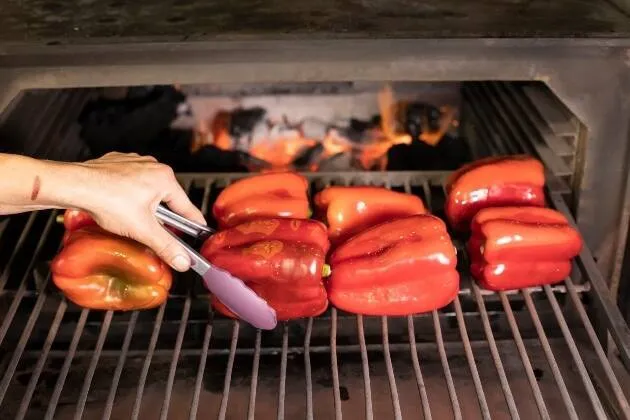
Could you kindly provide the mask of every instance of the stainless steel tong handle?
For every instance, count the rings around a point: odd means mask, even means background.
[[[199,224],[171,211],[162,205],[159,205],[156,211],[157,218],[163,222],[195,238],[204,239],[216,232],[207,226]]]

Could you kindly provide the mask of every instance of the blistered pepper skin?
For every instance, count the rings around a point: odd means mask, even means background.
[[[288,320],[319,315],[327,309],[328,301],[322,278],[325,258],[329,245],[325,226],[318,221],[282,218],[254,220],[217,233],[207,240],[202,248],[201,253],[213,264],[228,271],[233,275],[241,279],[274,309],[278,320]],[[212,304],[218,312],[230,317],[235,317],[219,300],[213,297]]]
[[[328,295],[332,304],[341,310],[364,315],[376,315],[399,316],[430,311],[447,305],[455,298],[459,289],[459,275],[456,270],[456,251],[447,232],[444,222],[434,216],[426,215],[415,215],[380,224],[356,235],[335,250],[330,259],[332,272],[327,284]]]
[[[544,185],[545,181],[543,165],[537,160],[527,156],[517,156],[495,157],[480,160],[465,166],[456,171],[447,182],[447,196],[445,211],[450,224],[455,230],[465,231],[469,229],[470,222],[477,212],[483,208],[513,206],[532,206],[543,207],[545,203],[544,198]]]
[[[161,305],[166,299],[173,280],[169,267],[151,250],[138,242],[111,234],[95,226],[86,226],[69,233],[63,248],[53,261],[51,268],[53,281],[69,300],[84,308],[106,310],[132,310],[152,308]]]
[[[221,228],[228,228],[252,220],[280,217],[304,219],[309,217],[310,211],[307,193],[308,187],[308,181],[300,175],[295,173],[286,172],[257,175],[237,181],[230,185],[220,193],[213,207],[213,214]]]
[[[315,203],[320,214],[328,226],[329,237],[333,245],[339,245],[358,233],[378,224],[401,217],[427,213],[423,202],[419,197],[379,187],[348,187],[334,186],[324,189],[315,196]]]
[[[516,289],[555,283],[564,280],[571,272],[571,259],[578,255],[582,247],[582,240],[578,232],[570,226],[564,215],[552,209],[532,207],[507,207],[505,208],[490,208],[479,211],[472,222],[472,232],[467,247],[471,263],[471,274],[485,288],[496,291]]]

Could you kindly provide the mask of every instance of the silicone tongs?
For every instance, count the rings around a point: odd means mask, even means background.
[[[184,248],[191,258],[191,268],[202,277],[206,287],[228,308],[241,319],[260,329],[269,330],[275,328],[277,321],[275,311],[268,305],[266,301],[245,285],[243,281],[233,276],[228,272],[212,265],[196,251],[175,234],[167,230]],[[198,239],[204,239],[215,232],[211,228],[199,224],[179,215],[161,205],[157,207],[156,216],[161,222]]]

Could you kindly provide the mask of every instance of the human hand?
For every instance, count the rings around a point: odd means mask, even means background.
[[[81,168],[81,177],[76,181],[82,183],[82,194],[73,199],[73,206],[88,211],[101,227],[113,233],[136,240],[150,247],[168,264],[178,271],[187,271],[190,266],[190,258],[183,248],[163,227],[156,219],[155,214],[158,205],[162,202],[175,212],[187,218],[202,224],[206,224],[202,213],[191,203],[186,194],[177,181],[171,168],[157,162],[154,158],[135,154],[109,153],[100,158],[79,164]]]

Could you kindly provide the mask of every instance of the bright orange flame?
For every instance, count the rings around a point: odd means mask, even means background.
[[[270,163],[273,168],[284,168],[289,166],[297,156],[300,151],[307,147],[311,147],[315,145],[316,141],[311,139],[307,139],[302,137],[294,137],[286,139],[276,139],[260,142],[251,147],[250,152],[252,156]]]
[[[324,151],[321,158],[325,158],[333,156],[337,154],[347,152],[351,150],[351,146],[348,141],[340,137],[336,130],[331,130],[326,136],[322,143],[323,145]]]

